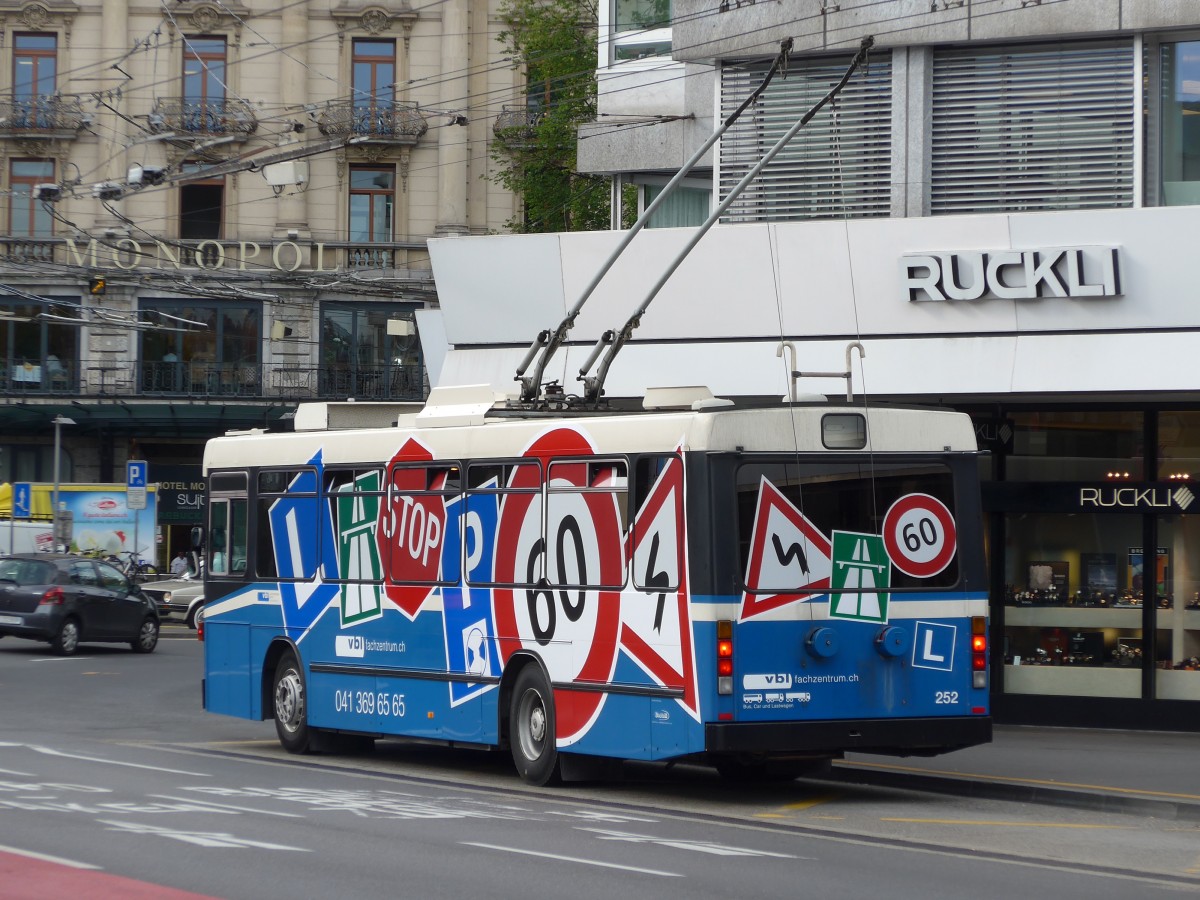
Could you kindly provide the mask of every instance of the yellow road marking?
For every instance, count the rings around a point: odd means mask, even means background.
[[[985,826],[990,827],[1066,828],[1079,829],[1119,829],[1127,826],[1092,824],[1048,823],[1034,822],[1021,822],[986,820],[967,820],[885,817],[880,821],[889,822],[924,824]]]
[[[767,812],[754,814],[756,817],[761,818],[780,819],[788,817],[783,813],[789,813],[806,810],[834,799],[834,795],[825,795],[823,796],[815,797],[805,801],[785,805],[778,808],[783,812]]]
[[[1064,788],[1074,788],[1135,795],[1164,797],[1200,801],[1200,795],[1077,783],[1030,778],[1022,778],[944,771],[876,763],[861,762],[857,761],[849,765],[840,765],[839,768],[869,768],[919,774],[928,774],[986,781],[1041,785]]]

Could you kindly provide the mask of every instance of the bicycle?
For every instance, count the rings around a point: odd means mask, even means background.
[[[114,557],[118,566],[123,572],[128,577],[135,583],[141,583],[147,580],[159,577],[158,569],[152,563],[144,561],[132,551],[122,551]]]

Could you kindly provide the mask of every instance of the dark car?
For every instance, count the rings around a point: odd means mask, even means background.
[[[155,603],[114,566],[90,558],[59,554],[20,554],[0,559],[0,636],[12,636],[49,642],[56,653],[64,656],[73,654],[81,642],[127,642],[135,652],[151,653],[157,645],[160,623]]]

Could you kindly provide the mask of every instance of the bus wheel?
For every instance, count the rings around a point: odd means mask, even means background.
[[[558,757],[555,740],[555,720],[552,692],[538,665],[527,665],[517,676],[513,691],[510,712],[510,748],[517,771],[526,783],[541,786],[556,780],[559,772]]]
[[[294,654],[288,652],[280,660],[276,668],[273,684],[272,694],[274,717],[277,734],[281,744],[288,752],[299,754],[309,752],[311,735],[307,722],[305,686],[300,666]]]

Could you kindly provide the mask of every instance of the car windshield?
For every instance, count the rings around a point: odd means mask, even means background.
[[[41,585],[53,583],[54,579],[53,575],[54,569],[52,565],[46,562],[34,560],[14,559],[0,559],[0,581],[10,582],[20,585]]]

